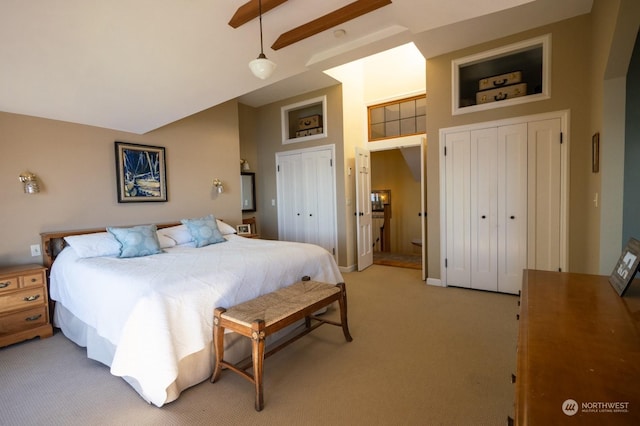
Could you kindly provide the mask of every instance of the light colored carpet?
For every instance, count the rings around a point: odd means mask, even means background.
[[[441,288],[425,285],[417,270],[374,265],[365,271],[345,274],[348,297],[349,321],[353,342],[347,344],[339,327],[323,326],[265,361],[265,409],[261,412],[254,411],[253,385],[232,372],[224,372],[217,383],[204,382],[182,393],[178,400],[161,408],[148,405],[122,379],[112,376],[106,367],[86,358],[86,351],[70,342],[59,332],[49,339],[37,339],[0,349],[0,425],[165,425],[209,424],[228,425],[504,425],[508,415],[513,416],[514,388],[509,379],[515,369],[517,330],[517,300],[514,296],[452,288]]]

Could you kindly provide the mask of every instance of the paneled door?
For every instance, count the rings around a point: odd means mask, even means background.
[[[276,160],[278,212],[278,235],[280,240],[303,242],[319,245],[336,256],[337,241],[335,187],[334,148],[330,146],[303,150],[281,152],[276,154]]]
[[[510,120],[503,124],[486,123],[441,131],[442,156],[441,161],[442,174],[441,191],[443,210],[441,222],[443,248],[442,279],[448,285],[517,294],[520,289],[523,269],[562,270],[566,262],[567,219],[566,214],[566,191],[567,147],[563,142],[563,114],[553,118]]]
[[[561,120],[555,119],[539,120],[529,123],[528,128],[529,152],[528,156],[529,184],[529,210],[531,214],[531,218],[528,223],[530,239],[528,253],[528,268],[552,271],[567,271],[565,254],[566,250],[566,240],[562,240],[566,232],[566,224],[562,219],[565,208],[563,204],[566,200],[563,195],[563,181],[566,177],[566,168],[564,164],[566,153],[566,143],[561,140],[562,127]]]
[[[355,159],[356,179],[356,207],[357,249],[358,250],[357,259],[358,271],[362,271],[373,264],[372,218],[371,193],[371,157],[369,151],[360,147],[356,147]]]
[[[498,149],[497,170],[498,206],[497,210],[498,218],[498,286],[497,291],[515,294],[521,289],[522,273],[527,261],[527,242],[528,238],[527,229],[528,217],[527,194],[528,171],[527,164],[527,150],[528,142],[527,131],[528,125],[523,123],[498,127]]]

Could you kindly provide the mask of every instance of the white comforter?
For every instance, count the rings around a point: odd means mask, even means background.
[[[316,280],[336,284],[343,279],[332,255],[322,248],[314,245],[286,242],[249,239],[229,234],[226,242],[199,248],[181,246],[165,249],[165,253],[144,257],[124,259],[112,257],[78,258],[73,249],[67,248],[56,258],[51,273],[51,297],[117,347],[110,370],[114,375],[134,378],[138,383],[143,397],[157,406],[163,405],[167,399],[166,389],[177,378],[179,361],[211,344],[213,309],[218,306],[228,307],[291,284],[307,275]]]

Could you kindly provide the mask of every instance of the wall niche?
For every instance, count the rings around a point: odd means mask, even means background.
[[[326,96],[322,96],[281,107],[282,144],[296,143],[321,138],[327,138],[327,115]]]
[[[551,34],[547,35],[458,59],[452,61],[452,114],[455,115],[479,111],[546,99],[550,99],[550,64]]]

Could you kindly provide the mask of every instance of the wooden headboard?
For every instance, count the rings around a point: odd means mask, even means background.
[[[56,257],[66,245],[64,237],[68,236],[88,234],[102,232],[106,232],[106,227],[100,228],[77,230],[46,232],[40,234],[43,251],[43,262],[44,266],[50,269]],[[180,225],[180,222],[170,222],[166,223],[156,224],[158,229]]]

